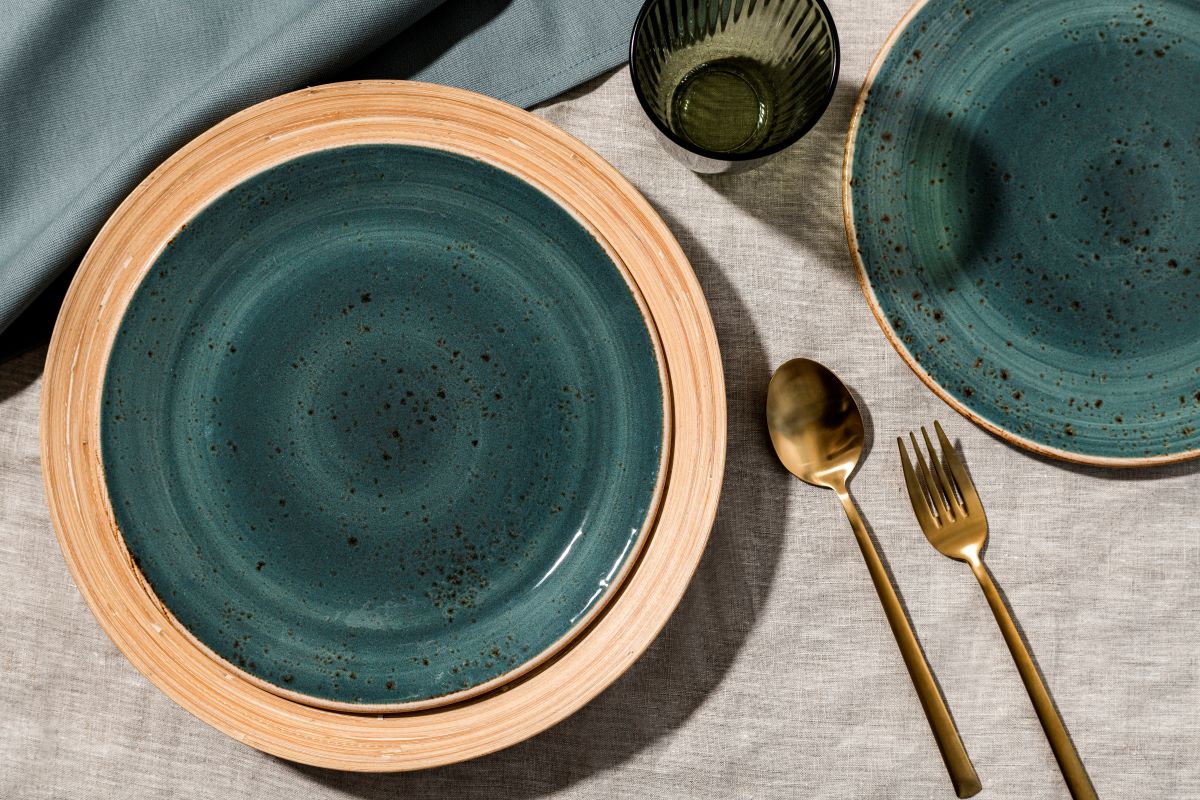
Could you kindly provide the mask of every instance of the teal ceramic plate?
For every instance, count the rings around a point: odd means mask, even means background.
[[[131,556],[160,600],[190,634],[223,660],[277,691],[323,706],[370,710],[414,708],[469,697],[528,669],[566,642],[601,607],[632,562],[655,512],[664,475],[665,393],[657,341],[627,277],[585,228],[550,198],[505,171],[450,152],[400,145],[363,145],[310,153],[256,175],[209,204],[163,250],[127,307],[113,347],[103,391],[102,452],[111,505]]]
[[[1042,453],[1100,465],[1121,466],[1173,461],[1200,455],[1200,106],[1193,98],[1200,79],[1200,6],[1180,0],[1150,2],[1046,0],[929,0],[910,12],[877,62],[859,100],[848,144],[845,202],[849,232],[863,284],[881,325],[918,374],[956,409],[1003,437]]]

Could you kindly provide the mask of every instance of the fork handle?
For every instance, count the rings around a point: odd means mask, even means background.
[[[981,790],[981,784],[895,590],[873,542],[849,493],[844,486],[835,488],[847,514],[888,620],[950,776],[957,798],[971,797]]]
[[[986,566],[980,559],[971,562],[971,567],[982,588],[1006,641],[1072,797],[1076,800],[1094,800],[1097,796],[1090,779],[1017,628]]]

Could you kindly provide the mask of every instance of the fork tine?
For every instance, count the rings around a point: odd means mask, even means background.
[[[982,510],[981,502],[969,474],[962,463],[939,422],[935,421],[934,425],[942,450],[944,459],[952,475],[967,514],[973,514]]]
[[[929,456],[930,463],[939,488],[952,517],[964,516],[964,508],[959,502],[954,486],[947,476],[937,452],[933,445],[925,426],[921,426],[921,431]]]
[[[924,485],[933,501],[939,522],[945,522],[951,519],[942,499],[940,491],[931,474],[915,437],[915,433],[910,432],[910,437]]]
[[[938,527],[939,523],[934,516],[924,489],[921,484],[910,460],[902,437],[898,437],[897,440],[900,453],[905,482],[914,512],[923,530]]]

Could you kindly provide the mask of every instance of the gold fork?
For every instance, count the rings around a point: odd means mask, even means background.
[[[935,420],[934,426],[943,453],[940,460],[925,429],[921,428],[932,469],[927,464],[914,434],[910,435],[917,462],[916,470],[910,461],[903,438],[898,439],[905,480],[914,511],[922,529],[933,546],[944,555],[969,564],[981,586],[1003,634],[1071,794],[1077,800],[1097,798],[1087,773],[1014,622],[982,558],[988,531],[985,513],[972,481],[940,425]]]

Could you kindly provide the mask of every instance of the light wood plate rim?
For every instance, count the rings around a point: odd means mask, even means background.
[[[460,761],[514,744],[568,716],[614,681],[651,642],[677,604],[699,560],[715,515],[725,453],[725,399],[719,351],[706,303],[685,256],[661,219],[625,179],[585,145],[527,112],[464,90],[402,81],[361,81],[310,88],[269,100],[233,116],[191,141],[140,184],[106,223],[85,258],[64,302],[48,355],[42,402],[42,464],[51,515],[65,558],[83,596],[110,637],[135,666],[177,703],[218,729],[257,748],[294,761],[335,768],[376,771],[416,769]],[[673,465],[662,487],[657,526],[642,538],[641,553],[627,564],[625,581],[582,633],[542,665],[482,696],[430,710],[399,714],[365,714],[305,705],[266,688],[212,655],[178,625],[145,584],[125,548],[109,506],[99,448],[100,389],[117,326],[136,285],[178,227],[227,188],[272,165],[305,152],[343,145],[383,141],[431,146],[480,158],[537,186],[575,214],[627,272],[648,312],[661,349]]]
[[[842,195],[842,211],[848,246],[855,268],[859,284],[877,323],[898,354],[923,383],[956,412],[975,424],[1003,440],[1040,455],[1076,464],[1108,468],[1142,468],[1173,464],[1200,458],[1200,449],[1150,456],[1113,457],[1091,455],[1064,450],[1024,437],[1005,428],[974,411],[952,395],[933,378],[912,355],[888,322],[866,272],[858,242],[853,216],[852,173],[854,149],[863,111],[877,74],[899,38],[929,0],[917,0],[895,26],[874,59],[857,97],[850,121],[844,149],[841,185]]]

